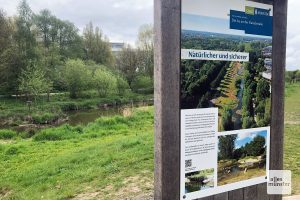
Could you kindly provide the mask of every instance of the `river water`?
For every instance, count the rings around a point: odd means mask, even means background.
[[[238,100],[238,104],[236,108],[233,111],[234,130],[238,130],[241,129],[242,121],[242,117],[241,115],[242,105],[243,107],[242,102],[244,86],[244,80],[242,77],[241,81],[240,88],[237,95]],[[238,72],[238,75],[242,75],[245,67],[241,66]]]
[[[98,118],[102,117],[106,117],[118,115],[122,115],[123,116],[129,113],[131,113],[133,108],[153,105],[153,101],[143,101],[145,102],[140,102],[128,104],[117,106],[112,106],[102,107],[97,109],[87,110],[81,110],[71,111],[65,112],[67,119],[60,123],[45,125],[24,124],[19,126],[6,126],[0,127],[0,129],[12,129],[18,132],[29,131],[27,130],[36,129],[43,129],[43,128],[59,126],[63,124],[69,124],[73,126],[80,125],[86,125],[91,122],[93,122]]]

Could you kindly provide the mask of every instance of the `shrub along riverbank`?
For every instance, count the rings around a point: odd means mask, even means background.
[[[146,192],[152,188],[153,168],[153,107],[146,108],[144,107],[135,109],[134,113],[128,117],[115,116],[115,117],[100,118],[84,127],[80,126],[74,127],[68,125],[64,125],[56,128],[50,128],[42,130],[35,135],[30,139],[21,139],[19,135],[13,132],[9,133],[0,132],[0,199],[34,199],[66,199],[75,197],[82,198],[82,195],[87,195],[91,192],[105,199],[118,199],[119,189],[128,187],[135,187],[134,193]],[[134,195],[131,188],[124,194],[120,197]]]
[[[105,98],[101,98],[94,96],[89,92],[86,97],[75,99],[70,99],[67,93],[54,94],[49,102],[42,98],[39,98],[37,102],[33,102],[30,106],[23,99],[9,98],[0,98],[0,127],[7,127],[16,126],[24,124],[56,124],[67,119],[67,111],[95,109],[112,106],[128,104],[129,103],[148,101],[153,99],[153,94],[146,95],[144,94],[128,93],[122,96],[112,96]]]

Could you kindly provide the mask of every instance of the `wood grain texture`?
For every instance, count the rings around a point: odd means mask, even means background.
[[[268,199],[267,188],[267,184],[265,183],[263,184],[261,184],[257,185],[257,200],[266,200]]]
[[[243,200],[244,198],[244,189],[239,189],[235,190],[228,192],[228,194],[229,200]]]
[[[271,114],[272,118],[271,125],[271,134],[270,157],[270,169],[277,170],[283,169],[283,153],[284,131],[284,98],[285,76],[286,54],[286,46],[287,24],[287,0],[274,0],[273,25],[273,51],[272,82],[272,109]],[[271,200],[281,200],[283,196],[279,195],[270,195],[269,198]]]
[[[154,198],[158,200],[174,200],[179,199],[180,177],[180,131],[179,110],[179,78],[180,56],[180,17],[181,13],[180,4],[180,0],[154,0],[155,20],[155,25],[154,23],[155,33],[155,89],[155,190]]]
[[[243,200],[257,200],[257,185],[253,185],[255,186],[252,186],[244,188],[244,194],[243,198],[244,196]]]
[[[229,199],[228,192],[224,193],[218,194],[214,196],[214,200],[228,200]]]

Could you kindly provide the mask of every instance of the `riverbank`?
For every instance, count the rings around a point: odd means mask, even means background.
[[[18,127],[22,130],[27,127],[30,129],[33,127],[49,125],[59,125],[68,121],[69,121],[69,113],[73,114],[77,111],[88,110],[93,110],[106,109],[112,107],[119,107],[127,104],[134,105],[138,103],[149,105],[153,104],[153,95],[144,95],[132,93],[129,93],[123,96],[111,96],[108,98],[103,98],[88,96],[84,98],[72,99],[69,98],[68,94],[60,93],[52,96],[49,102],[42,98],[39,98],[37,101],[30,104],[23,99],[9,98],[0,98],[0,129],[7,128]]]
[[[85,126],[74,127],[65,125],[57,128],[49,128],[37,138],[21,139],[20,135],[16,135],[11,139],[0,139],[0,199],[27,199],[31,197],[35,199],[109,199],[114,200],[127,198],[135,200],[153,198],[153,147],[154,143],[153,130],[153,107],[146,108],[136,108],[132,115],[125,117],[118,116],[102,118]],[[284,144],[284,168],[292,171],[292,180],[293,194],[300,194],[300,181],[299,162],[300,124],[286,124]],[[300,84],[286,87],[286,120],[293,119],[299,121],[298,114],[292,114],[300,109]],[[59,136],[50,136],[55,134]]]
[[[118,116],[100,118],[94,122],[84,126],[73,127],[68,125],[64,125],[56,128],[50,128],[42,130],[30,139],[23,140],[18,136],[8,140],[1,140],[0,147],[0,199],[17,199],[21,200],[30,198],[35,199],[82,199],[81,197],[96,195],[94,198],[100,197],[104,199],[118,199],[119,195],[128,197],[148,192],[152,189],[153,169],[153,107],[142,107],[134,109],[133,113],[126,117]]]

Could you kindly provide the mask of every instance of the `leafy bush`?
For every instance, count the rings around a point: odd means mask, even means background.
[[[127,90],[130,89],[128,82],[123,78],[120,76],[118,76],[117,79],[117,90],[119,95],[123,95],[126,94]]]
[[[100,68],[95,71],[93,78],[93,85],[97,91],[100,97],[106,97],[109,93],[114,92],[117,90],[117,80],[113,73],[112,73],[104,68]]]
[[[131,84],[131,88],[132,88],[134,92],[145,94],[148,94],[153,93],[153,88],[154,88],[153,84],[153,80],[150,77],[141,75],[135,78]]]
[[[17,136],[16,132],[12,130],[2,129],[4,130],[0,130],[0,139],[7,140],[12,139]]]
[[[76,59],[78,60],[70,60],[72,59],[68,60],[67,61],[65,65],[64,76],[66,84],[70,93],[70,97],[73,98],[78,98],[80,94],[83,90],[87,89],[90,83],[91,77],[91,73],[88,69],[87,67],[82,60]]]

